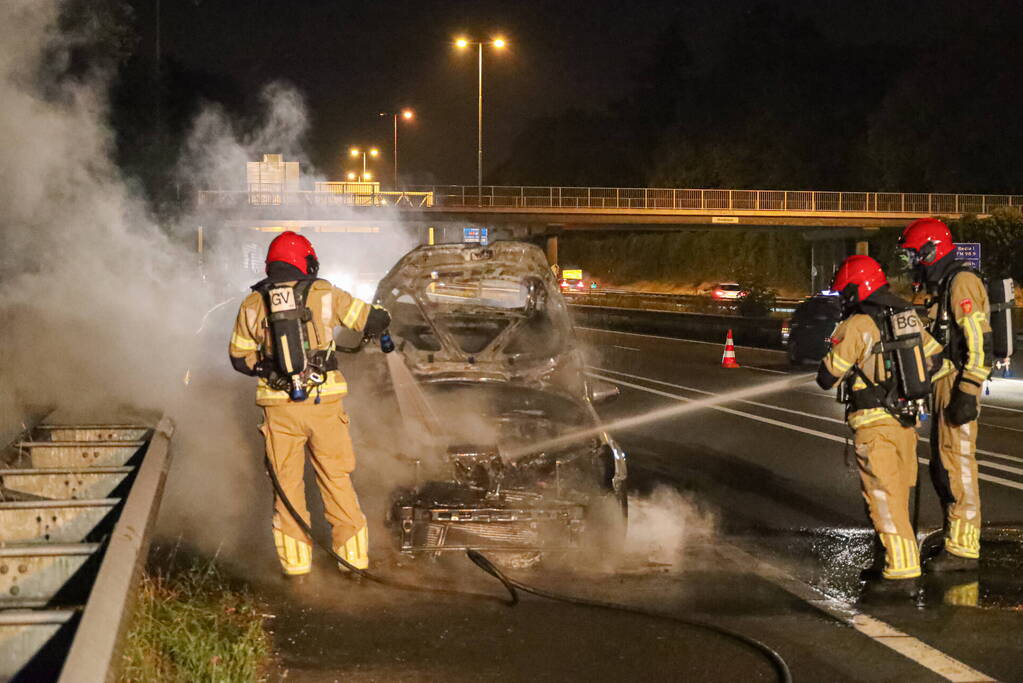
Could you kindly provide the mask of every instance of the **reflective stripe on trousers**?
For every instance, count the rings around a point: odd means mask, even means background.
[[[981,506],[976,455],[977,420],[961,425],[952,425],[947,418],[947,410],[955,383],[955,375],[949,375],[934,382],[934,412],[931,439],[931,457],[930,468],[932,481],[945,510],[945,548],[952,554],[968,558],[978,558],[980,551]]]

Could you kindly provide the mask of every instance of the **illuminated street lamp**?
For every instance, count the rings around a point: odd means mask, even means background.
[[[398,121],[399,117],[406,121],[411,121],[414,117],[414,111],[408,108],[404,108],[399,111],[391,112],[379,112],[380,117],[391,116],[393,120],[393,165],[394,187],[398,189]]]
[[[482,176],[483,154],[482,138],[483,106],[483,45],[488,45],[497,50],[505,49],[507,42],[503,37],[497,37],[487,41],[478,41],[459,36],[455,41],[455,46],[460,49],[466,49],[471,45],[477,46],[478,50],[478,125],[477,148],[477,165],[478,195],[482,202]]]
[[[363,181],[367,180],[371,177],[367,170],[367,153],[369,157],[375,158],[379,155],[379,151],[376,147],[372,147],[367,150],[362,150],[356,146],[349,149],[350,157],[357,158],[361,156],[362,160],[362,174],[361,178]]]

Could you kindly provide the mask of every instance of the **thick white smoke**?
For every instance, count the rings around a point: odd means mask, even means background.
[[[243,548],[268,539],[269,494],[261,469],[261,442],[255,430],[254,383],[230,369],[226,352],[233,315],[246,289],[214,292],[210,282],[239,282],[238,273],[218,273],[204,281],[195,247],[196,217],[186,217],[174,226],[159,225],[113,161],[114,138],[106,106],[111,74],[100,70],[72,80],[57,80],[48,65],[60,60],[71,43],[57,28],[61,4],[55,0],[8,0],[0,4],[0,226],[0,312],[3,321],[0,366],[0,430],[8,430],[40,405],[56,407],[62,419],[113,421],[168,413],[178,424],[172,447],[175,457],[162,517],[164,529],[205,547]],[[241,130],[220,109],[208,108],[197,119],[182,156],[180,175],[201,187],[244,190],[245,162],[258,160],[263,153],[284,153],[288,159],[301,159],[307,119],[301,95],[287,86],[272,83],[263,91],[264,121],[254,130]],[[401,231],[382,232],[361,251],[324,244],[321,253],[325,269],[347,269],[371,261],[371,268],[383,273],[415,241]],[[263,253],[273,234],[234,227],[214,237],[219,249],[230,251],[234,241],[251,241]],[[235,298],[204,319],[206,313],[226,296]],[[242,258],[206,263],[235,268]],[[267,537],[251,537],[261,529]]]
[[[626,549],[632,560],[678,567],[683,564],[687,545],[716,534],[716,522],[709,513],[700,509],[693,500],[684,496],[674,489],[663,485],[657,487],[647,495],[629,497],[629,531]]]

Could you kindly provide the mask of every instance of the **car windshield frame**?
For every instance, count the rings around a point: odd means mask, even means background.
[[[497,242],[487,248],[450,245],[420,248],[405,256],[382,281],[377,298],[392,311],[392,331],[415,347],[415,351],[431,353],[434,360],[513,364],[519,359],[556,357],[570,348],[571,322],[556,280],[545,264],[542,251],[532,245],[512,242]]]

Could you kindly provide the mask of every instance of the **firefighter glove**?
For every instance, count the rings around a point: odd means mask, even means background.
[[[368,337],[373,337],[383,332],[388,329],[391,319],[389,314],[386,309],[378,306],[373,306],[368,314],[363,332]]]
[[[957,426],[976,420],[979,414],[978,407],[978,397],[967,393],[956,387],[953,391],[949,405],[947,414],[950,423]]]

